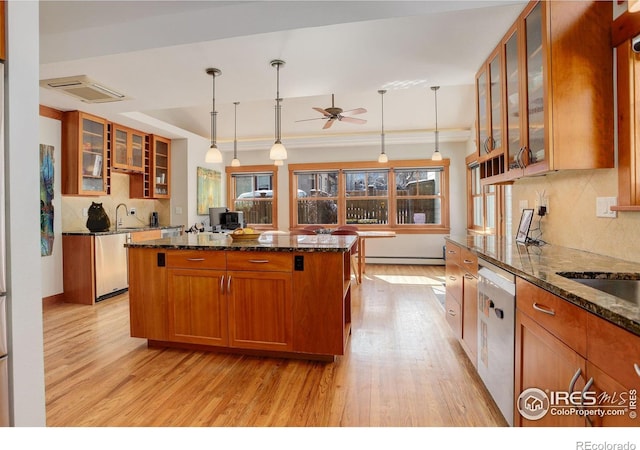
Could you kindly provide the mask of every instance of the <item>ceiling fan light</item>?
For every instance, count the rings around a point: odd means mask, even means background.
[[[287,151],[285,147],[281,142],[278,141],[277,140],[271,148],[270,153],[270,160],[276,160],[274,161],[287,159]]]
[[[381,153],[378,158],[378,162],[381,163],[386,163],[388,162],[388,158],[386,154],[387,153]]]
[[[283,160],[275,160],[274,163],[275,166],[283,166],[284,164]]]
[[[207,152],[205,156],[205,162],[210,163],[221,163],[222,161],[222,155],[220,151],[215,144],[212,144]]]

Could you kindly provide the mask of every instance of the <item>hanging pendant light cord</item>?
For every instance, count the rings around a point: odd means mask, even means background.
[[[437,91],[439,88],[439,86],[433,86],[435,87],[430,88],[434,90],[435,100],[435,152],[439,151],[439,139],[438,120],[438,116],[437,95]]]
[[[377,91],[381,94],[381,110],[382,114],[381,123],[381,153],[385,155],[385,144],[384,123],[384,95],[386,92],[386,90],[379,90],[381,91]]]
[[[212,74],[212,93],[213,91],[212,100],[211,125],[211,145],[216,147],[216,119],[217,113],[215,109],[215,82],[216,74],[214,71]]]
[[[234,159],[237,159],[237,106],[240,102],[234,102]]]
[[[280,128],[281,120],[281,107],[280,102],[281,100],[279,90],[279,72],[281,63],[277,62],[276,64],[277,76],[277,87],[276,110],[276,121],[275,125],[276,131],[276,143],[281,143],[281,126]]]

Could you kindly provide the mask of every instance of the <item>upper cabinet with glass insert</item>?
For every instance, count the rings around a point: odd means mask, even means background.
[[[503,79],[502,54],[498,47],[478,72],[476,76],[476,90],[477,94],[476,101],[478,155],[481,159],[484,155],[497,155],[503,153],[503,123],[502,118],[503,110],[502,101]]]
[[[111,129],[112,168],[130,172],[136,172],[140,173],[144,172],[145,133],[113,123]]]
[[[480,160],[483,183],[505,182],[520,177],[554,170],[608,168],[614,167],[613,112],[613,65],[611,42],[612,3],[599,1],[532,1],[526,6],[518,20],[501,41],[501,51],[505,60],[502,82],[504,91],[503,114],[505,118],[505,162],[495,159]]]
[[[63,195],[101,196],[109,193],[108,166],[109,160],[108,155],[107,120],[85,113],[77,111],[71,111],[63,113],[62,128],[62,170],[61,191]]]

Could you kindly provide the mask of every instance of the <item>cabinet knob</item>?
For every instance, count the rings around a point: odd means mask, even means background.
[[[637,375],[640,376],[640,366],[636,363],[634,363],[634,368],[636,372]]]

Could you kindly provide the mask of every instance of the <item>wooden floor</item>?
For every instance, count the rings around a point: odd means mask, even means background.
[[[44,313],[44,334],[47,426],[257,426],[345,427],[506,426],[505,422],[444,320],[444,311],[430,288],[444,279],[444,268],[439,266],[410,266],[368,265],[363,285],[354,285],[352,333],[345,355],[332,363],[241,356],[172,349],[147,348],[145,340],[129,337],[128,298],[125,294],[91,306],[58,304],[47,307]]]

